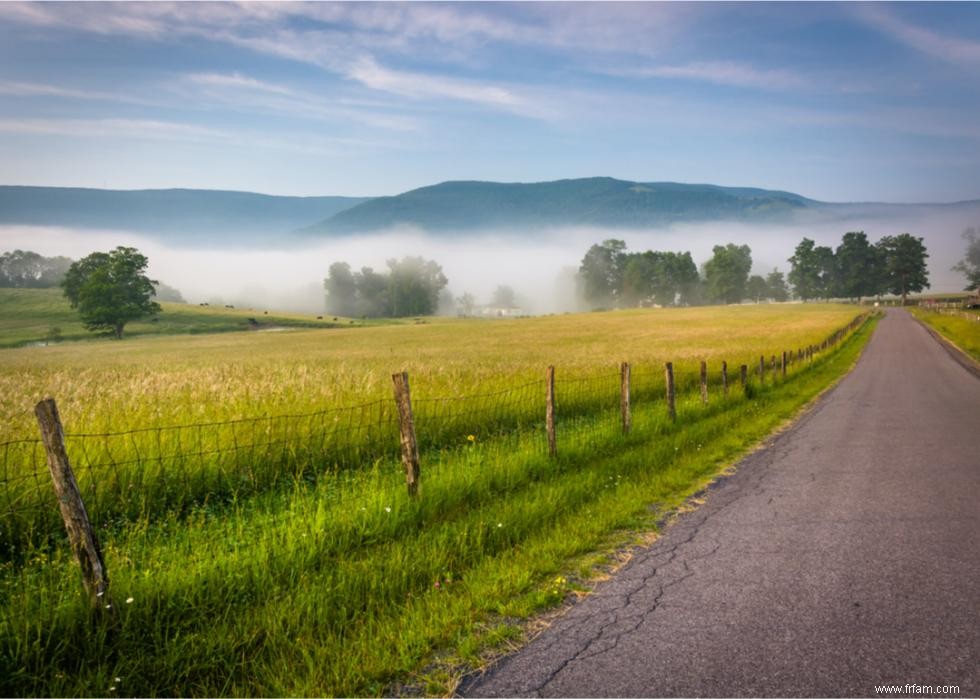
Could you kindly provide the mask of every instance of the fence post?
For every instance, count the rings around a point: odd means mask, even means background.
[[[787,372],[787,353],[785,350],[782,352],[781,365],[781,376],[785,379]]]
[[[759,372],[760,384],[764,383],[765,377],[765,361],[764,356],[760,355],[759,366]]]
[[[675,388],[673,366],[671,362],[666,362],[665,367],[666,399],[669,416],[671,420],[676,420]]]
[[[629,435],[631,429],[630,381],[631,377],[631,369],[629,363],[623,362],[621,365],[621,406],[623,433]]]
[[[407,489],[410,497],[418,497],[420,477],[420,463],[410,396],[408,376],[407,372],[401,372],[392,375],[394,386],[394,395],[399,415],[400,440],[402,461],[405,471]]]
[[[727,397],[729,393],[728,381],[727,362],[723,360],[721,364],[721,375],[723,392],[723,396]]]
[[[700,388],[702,404],[706,405],[708,401],[707,374],[707,366],[706,361],[702,360],[700,364]]]
[[[747,385],[747,365],[743,364],[740,367],[740,381],[741,387],[744,391]]]
[[[65,449],[63,428],[55,401],[50,397],[35,405],[35,411],[47,457],[48,466],[73,554],[81,569],[84,585],[90,597],[93,607],[112,609],[108,591],[109,580],[99,545],[92,527]]]
[[[549,456],[553,457],[557,457],[557,448],[555,422],[555,367],[553,365],[547,367],[546,410],[546,426],[549,452]]]

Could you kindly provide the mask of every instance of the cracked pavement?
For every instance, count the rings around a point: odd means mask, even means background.
[[[980,381],[954,360],[907,312],[892,308],[883,319],[854,370],[797,423],[738,464],[735,473],[709,488],[705,504],[679,517],[653,545],[639,550],[622,570],[565,613],[531,643],[482,674],[466,678],[458,690],[462,696],[875,696],[875,684],[957,685],[961,696],[978,696],[980,682]]]

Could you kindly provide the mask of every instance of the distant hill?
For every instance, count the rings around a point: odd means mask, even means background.
[[[664,182],[633,182],[603,177],[532,183],[505,183],[474,181],[453,181],[415,189],[398,195],[373,198],[339,197],[289,197],[230,191],[183,189],[153,190],[110,190],[46,187],[0,186],[0,224],[40,225],[127,231],[187,245],[302,245],[311,238],[374,232],[407,225],[436,233],[476,233],[482,231],[530,231],[576,226],[628,229],[659,228],[677,223],[723,221],[802,224],[839,221],[843,223],[866,218],[905,220],[910,214],[930,216],[961,211],[965,217],[980,212],[980,200],[943,204],[829,203],[778,190]]]
[[[719,220],[774,221],[789,219],[799,210],[820,207],[821,203],[789,192],[698,184],[684,184],[665,182],[640,183],[604,177],[524,184],[471,181],[453,181],[412,190],[396,196],[379,197],[344,210],[303,231],[309,234],[341,234],[376,231],[407,224],[431,231],[455,231],[579,225],[611,227],[658,227],[678,222]]]
[[[186,189],[146,190],[112,190],[48,187],[0,186],[0,224],[40,225],[129,231],[156,235],[171,240],[198,240],[202,235],[214,240],[232,237],[241,242],[272,238],[315,223],[368,200],[364,198],[324,196],[320,197],[275,196],[242,192]]]

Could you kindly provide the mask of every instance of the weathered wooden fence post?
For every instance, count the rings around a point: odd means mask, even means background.
[[[111,609],[108,588],[109,582],[107,572],[98,542],[91,524],[66,452],[63,429],[55,401],[50,397],[36,404],[35,411],[53,484],[73,554],[81,569],[84,585],[94,608]]]
[[[760,383],[764,383],[765,377],[765,360],[764,356],[760,355],[759,366],[759,375]]]
[[[706,361],[700,361],[700,390],[702,402],[703,405],[707,405],[708,401],[707,372],[707,366]]]
[[[728,382],[727,361],[723,360],[721,364],[721,375],[723,394],[724,397],[728,397],[729,391]]]
[[[669,416],[671,420],[676,420],[675,388],[673,366],[671,362],[666,362],[665,367],[666,399]]]
[[[743,391],[747,385],[747,373],[748,367],[743,363],[740,367],[740,384]]]
[[[407,372],[392,374],[394,386],[394,395],[399,415],[400,440],[402,461],[405,471],[407,489],[410,497],[418,497],[420,481],[420,463],[410,396],[408,376]]]
[[[547,385],[546,392],[546,426],[549,452],[549,456],[553,457],[557,457],[557,447],[555,423],[555,367],[552,365],[547,368],[546,381]]]
[[[629,363],[623,362],[621,365],[621,409],[623,433],[628,435],[631,430],[630,382],[631,378],[631,369]]]
[[[785,379],[787,372],[787,353],[785,350],[782,352],[781,365],[781,376]]]

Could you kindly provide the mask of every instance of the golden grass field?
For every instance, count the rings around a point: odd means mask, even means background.
[[[756,364],[760,354],[769,355],[817,342],[861,312],[856,306],[824,304],[766,304],[742,306],[630,310],[509,320],[448,319],[432,318],[410,325],[146,337],[0,350],[0,442],[37,436],[32,406],[48,395],[57,399],[67,431],[108,431],[320,410],[391,397],[391,373],[405,369],[410,374],[414,396],[442,397],[495,391],[542,377],[547,365],[554,363],[561,377],[614,372],[620,361],[631,361],[638,371],[660,371],[665,360],[690,370],[700,361]]]
[[[790,304],[682,309],[649,309],[510,320],[434,319],[392,326],[146,337],[0,350],[0,668],[1,696],[159,696],[387,696],[404,692],[452,696],[460,673],[478,666],[506,640],[522,638],[525,621],[587,589],[620,549],[655,531],[660,521],[850,369],[874,328],[874,318],[822,353],[790,366],[786,377],[750,374],[744,390],[735,383],[736,366],[822,341],[863,312],[855,306]],[[59,401],[70,459],[109,572],[114,618],[94,614],[67,544],[31,408],[48,394]],[[409,498],[399,457],[390,374],[409,371],[422,464],[421,495]],[[558,453],[550,457],[544,427],[544,372],[556,365]],[[619,364],[625,359],[633,363],[633,423],[628,435],[619,421]],[[663,392],[663,362],[675,362],[680,380],[676,419],[669,418]],[[693,379],[701,359],[708,362],[713,382],[704,405]],[[718,389],[718,367],[727,360],[734,385],[727,396]],[[285,414],[296,417],[202,425],[192,424]],[[385,410],[331,410],[369,401]],[[474,399],[425,400],[490,393]]]

